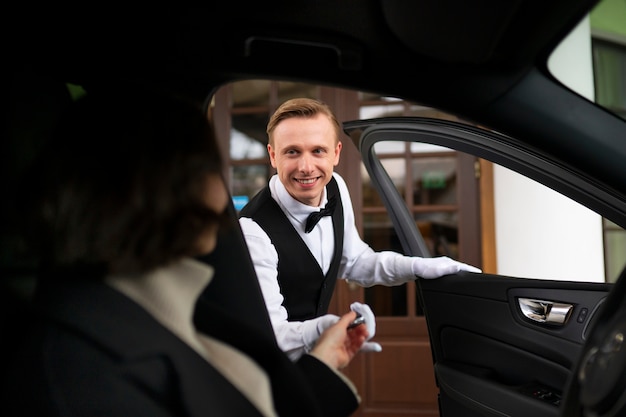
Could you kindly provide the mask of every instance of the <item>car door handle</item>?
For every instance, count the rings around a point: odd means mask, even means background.
[[[545,324],[562,326],[565,325],[570,316],[574,306],[570,304],[549,301],[524,298],[518,298],[518,302],[521,310],[525,317],[536,322]]]

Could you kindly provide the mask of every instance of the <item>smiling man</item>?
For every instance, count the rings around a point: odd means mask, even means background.
[[[277,169],[278,177],[290,196],[301,203],[313,207],[319,207],[325,194],[325,186],[332,178],[334,166],[338,165],[342,144],[338,139],[336,128],[331,121],[329,115],[322,113],[318,113],[309,117],[303,117],[273,118],[267,130],[271,132],[268,150],[272,166]],[[279,113],[285,115],[289,113]]]
[[[395,286],[417,278],[436,278],[462,270],[481,272],[478,268],[458,262],[447,257],[429,258],[411,257],[389,251],[376,252],[361,239],[356,228],[350,194],[344,181],[333,169],[339,162],[342,145],[340,140],[341,126],[328,106],[316,100],[305,98],[296,98],[283,103],[272,116],[267,126],[269,141],[267,147],[271,163],[277,172],[268,183],[240,212],[240,222],[255,268],[279,346],[294,360],[312,348],[323,330],[337,321],[338,317],[327,312],[336,281],[340,277],[365,287],[376,285]],[[375,331],[373,314],[367,305],[355,303],[354,309],[365,316],[372,337]],[[367,342],[362,350],[378,351],[382,348],[377,343]]]

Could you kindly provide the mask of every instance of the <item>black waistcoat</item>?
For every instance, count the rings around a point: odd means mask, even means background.
[[[278,252],[278,281],[284,300],[283,305],[287,311],[289,321],[302,321],[326,314],[334,290],[340,264],[343,247],[344,226],[343,207],[337,183],[333,177],[326,188],[329,200],[334,194],[338,204],[331,218],[333,223],[335,246],[332,260],[328,271],[325,276],[317,261],[277,203],[271,196],[268,185],[264,188],[240,211],[239,216],[251,218],[266,232]]]

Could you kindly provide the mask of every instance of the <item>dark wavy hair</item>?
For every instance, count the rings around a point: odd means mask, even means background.
[[[195,255],[197,238],[211,222],[224,223],[223,213],[215,213],[206,207],[206,180],[209,174],[222,175],[222,164],[214,133],[199,103],[143,90],[139,92],[97,90],[74,102],[62,118],[52,138],[30,177],[29,202],[31,211],[30,236],[44,264],[56,267],[97,267],[104,273],[141,273],[169,263],[182,257]]]

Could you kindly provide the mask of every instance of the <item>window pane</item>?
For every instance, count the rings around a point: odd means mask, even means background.
[[[365,289],[365,302],[373,308],[378,316],[405,316],[407,313],[407,306],[406,285],[387,287],[378,285]],[[390,219],[386,212],[382,213],[364,214],[364,240],[376,251],[390,250],[398,252],[403,252]]]
[[[457,180],[456,169],[456,157],[414,157],[411,163],[413,191],[413,205],[451,205],[456,204],[456,184]]]
[[[230,156],[231,160],[258,159],[267,157],[267,153],[265,145],[260,142],[236,129],[231,129]]]
[[[415,221],[417,226],[433,256],[447,256],[455,259],[459,258],[458,238],[458,217],[456,211],[451,212],[447,212],[437,211],[439,212],[417,213],[414,215]]]
[[[235,209],[240,209],[246,202],[266,185],[269,177],[269,165],[262,164],[256,165],[230,166],[232,194],[235,204]]]
[[[413,203],[411,207],[416,224],[424,237],[431,253],[435,256],[444,255],[458,259],[458,228],[456,199],[457,155],[446,148],[427,144],[409,143],[394,141],[375,143],[374,148],[379,160],[401,196],[405,199],[409,196]],[[369,176],[363,166],[362,171],[364,211],[364,239],[375,250],[391,250],[402,253],[403,251],[392,224],[385,210],[383,202],[371,184]],[[365,301],[375,307],[379,315],[402,316],[408,314],[408,302],[407,285],[389,288],[377,286],[365,289]],[[417,298],[415,309],[417,315],[424,314]]]
[[[390,250],[398,252],[402,252],[402,248],[399,242],[391,221],[386,211],[381,213],[372,213],[364,214],[364,238],[375,251]]]

